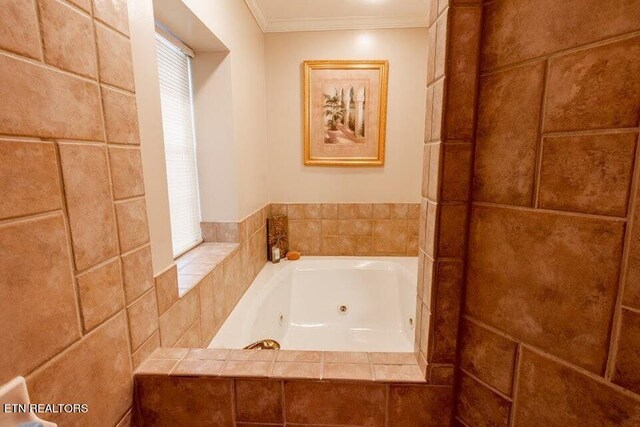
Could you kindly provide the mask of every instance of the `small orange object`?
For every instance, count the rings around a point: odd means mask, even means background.
[[[287,260],[292,261],[299,260],[301,256],[300,252],[296,251],[289,251],[286,256]]]

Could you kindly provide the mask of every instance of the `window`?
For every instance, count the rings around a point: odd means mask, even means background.
[[[193,104],[191,74],[191,59],[187,49],[169,41],[169,37],[156,33],[157,55],[158,59],[162,117],[167,173],[173,252],[175,258],[202,241],[200,225],[200,209],[196,155],[196,144],[193,119]]]

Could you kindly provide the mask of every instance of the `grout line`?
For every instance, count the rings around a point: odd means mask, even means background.
[[[43,143],[50,143],[47,141],[43,141],[42,138],[33,136],[17,136],[13,135],[3,134],[0,133],[0,140],[5,140],[0,142],[15,142],[13,141],[19,142],[32,143],[36,142]]]
[[[548,85],[550,65],[549,61],[547,59],[544,65],[542,93],[540,104],[536,140],[535,167],[534,171],[531,206],[534,208],[539,208],[539,196],[541,179],[544,136],[543,137],[544,124],[546,112],[546,101],[548,93]]]
[[[131,90],[116,86],[112,84],[103,81],[97,80],[98,84],[106,89],[114,91],[126,96],[135,97],[137,92]],[[133,143],[118,143],[114,142],[113,144],[124,145],[131,145],[140,146],[140,143],[135,144]]]
[[[70,0],[58,0],[58,2],[63,4],[66,6],[88,18],[92,18],[90,12],[85,10],[69,1]]]
[[[85,334],[82,308],[77,280],[77,269],[69,218],[68,205],[63,177],[61,157],[58,143],[53,142],[57,172],[58,188],[60,193],[61,209],[67,247],[67,254],[69,258],[69,267],[72,278],[72,284],[74,292],[74,299],[80,338]]]
[[[458,369],[464,374],[486,388],[490,391],[502,398],[510,402],[513,400],[511,397],[500,391],[493,386],[484,381],[473,374],[467,370],[459,366],[458,365]]]
[[[623,304],[622,303],[621,308],[625,310],[636,314],[640,314],[640,309],[629,306]]]
[[[519,344],[521,348],[537,354],[544,358],[548,359],[565,368],[584,376],[597,383],[614,389],[621,392],[639,402],[640,402],[640,395],[634,393],[612,382],[601,376],[569,362],[544,350],[527,343],[510,335],[466,314],[463,317],[467,320],[496,334],[515,342]]]
[[[512,374],[512,382],[511,386],[512,402],[510,413],[509,427],[515,427],[515,417],[517,401],[517,393],[519,386],[519,380],[521,369],[521,356],[522,346],[519,344],[517,344],[517,351],[516,349],[514,368]]]
[[[559,137],[582,136],[602,135],[609,134],[615,134],[638,133],[640,130],[636,127],[624,127],[622,128],[600,128],[594,129],[572,130],[555,131],[547,132],[543,132],[541,136],[548,137]]]
[[[630,39],[640,36],[640,31],[635,30],[614,36],[608,36],[605,38],[575,47],[561,49],[553,52],[547,53],[515,62],[510,64],[501,65],[493,68],[481,70],[481,76],[484,77],[488,75],[495,74],[510,70],[522,66],[529,65],[540,60],[546,59],[550,60],[587,50]]]
[[[612,380],[615,372],[615,363],[617,355],[619,335],[620,335],[623,300],[625,291],[632,240],[633,229],[638,226],[635,222],[635,216],[637,213],[638,192],[640,189],[640,150],[638,146],[640,143],[640,135],[636,142],[636,148],[634,163],[634,173],[629,191],[627,202],[627,221],[623,243],[623,250],[620,268],[620,272],[616,297],[612,318],[609,331],[609,346],[605,365],[604,376],[607,380]]]
[[[100,78],[100,62],[98,48],[97,31],[95,17],[95,2],[91,2],[92,31],[94,47],[95,48],[94,57],[96,69],[96,83],[98,88],[99,100],[99,107],[103,141],[107,143],[106,121],[103,100],[103,96],[102,89],[99,84]],[[111,204],[111,211],[115,227],[115,235],[118,254],[121,256],[122,250],[122,244],[120,240],[120,227],[116,212],[115,197],[111,167],[111,161],[107,146],[104,150],[107,169],[107,175],[109,182],[109,193]],[[125,310],[127,329],[126,327],[127,343],[129,354],[129,362],[132,372],[134,364],[132,356],[135,350],[132,348],[131,329],[128,310]],[[121,293],[126,306],[127,300],[124,286],[125,280],[125,276],[124,267],[120,259]]]
[[[61,358],[65,356],[68,352],[72,351],[90,336],[98,332],[98,329],[107,322],[112,320],[123,313],[126,316],[124,312],[124,307],[113,314],[107,319],[81,337],[68,344],[67,346],[63,348],[57,353],[47,359],[27,373],[22,375],[26,379],[28,384],[30,383],[30,379],[51,365],[57,362]]]
[[[56,214],[64,214],[64,210],[63,202],[62,200],[61,207],[55,209],[42,212],[31,213],[19,215],[9,216],[0,220],[0,227],[5,226],[8,224],[12,225],[16,223],[26,222],[34,220],[47,218],[56,216]]]
[[[40,62],[33,58],[16,53],[10,51],[0,47],[0,56],[4,56],[40,67],[49,71],[55,72],[84,81],[84,82],[94,84],[98,87],[98,81],[94,79],[60,68],[54,66],[45,62]]]
[[[116,254],[116,255],[110,257],[86,269],[82,270],[76,270],[76,276],[83,276],[91,273],[117,260],[119,261],[120,257]]]
[[[100,18],[93,15],[93,19],[97,22],[120,35],[126,38],[130,41],[131,37],[122,31],[115,28]]]
[[[585,369],[575,365],[557,356],[545,352],[545,351],[522,342],[521,344],[523,348],[544,358],[546,358],[565,368],[587,377],[596,383],[612,389],[632,399],[636,402],[640,403],[640,395],[613,382],[603,377]]]
[[[112,201],[114,205],[118,204],[119,205],[126,204],[124,203],[136,201],[145,200],[145,196],[144,194],[142,195],[138,195],[120,199],[116,199],[112,195]],[[110,166],[109,169],[109,177],[111,181],[111,179]],[[111,188],[113,186],[112,182],[111,184]]]
[[[456,421],[462,425],[462,426],[467,427],[472,427],[468,424],[458,416],[456,416],[458,415],[454,416],[455,421]]]
[[[519,206],[502,204],[498,203],[479,201],[472,201],[472,209],[475,207],[481,207],[523,211],[552,214],[597,220],[602,220],[614,222],[625,223],[627,222],[627,217],[622,217],[610,216],[598,214],[593,214],[581,212],[566,211],[554,209],[542,208],[535,208],[528,206]]]
[[[42,19],[39,5],[38,0],[32,0],[32,6],[35,10],[37,30],[38,31],[40,62],[45,64],[45,48],[44,35],[42,27]]]

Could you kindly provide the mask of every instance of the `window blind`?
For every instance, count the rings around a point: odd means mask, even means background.
[[[160,34],[156,34],[157,54],[158,59],[162,117],[166,162],[173,250],[174,257],[178,256],[202,241],[200,225],[200,207],[197,172],[196,147],[193,119],[193,105],[191,75],[191,58]]]

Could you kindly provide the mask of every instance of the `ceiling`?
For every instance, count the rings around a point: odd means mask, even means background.
[[[245,0],[260,26],[264,32],[276,32],[355,29],[420,27],[427,27],[428,11],[427,0]]]

